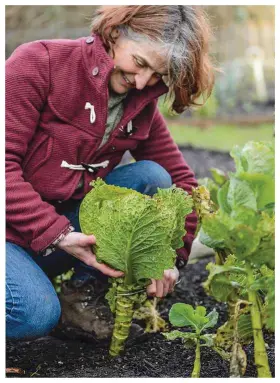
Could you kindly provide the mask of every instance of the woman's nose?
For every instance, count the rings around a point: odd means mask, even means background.
[[[153,85],[158,81],[153,81],[157,79],[153,79],[153,71],[148,68],[147,69],[140,72],[135,75],[135,85],[138,90],[142,90],[146,85],[150,85],[149,86]]]

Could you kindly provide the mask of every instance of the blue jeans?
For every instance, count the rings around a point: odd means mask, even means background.
[[[26,249],[7,241],[6,246],[6,334],[9,339],[31,339],[46,335],[55,327],[59,320],[61,312],[59,300],[50,279],[67,271],[73,267],[75,268],[75,279],[86,279],[90,277],[105,278],[100,272],[84,264],[74,257],[61,250],[56,251],[45,257],[36,254],[30,249]],[[153,195],[158,188],[169,188],[172,183],[170,175],[157,163],[150,161],[141,161],[117,167],[105,177],[105,181],[110,184],[131,188],[144,194]],[[81,231],[78,218],[80,201],[74,201],[70,210],[63,213],[70,220],[76,231]]]

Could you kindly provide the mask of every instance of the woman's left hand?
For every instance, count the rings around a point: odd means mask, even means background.
[[[147,287],[147,293],[148,295],[161,298],[166,296],[169,293],[173,291],[176,283],[179,277],[179,272],[178,270],[175,266],[174,269],[169,269],[164,271],[164,274],[163,279],[159,280],[151,279],[152,283]]]

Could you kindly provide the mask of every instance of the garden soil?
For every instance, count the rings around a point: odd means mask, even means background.
[[[194,349],[186,349],[180,340],[168,341],[159,333],[154,334],[148,334],[139,342],[126,348],[124,353],[118,357],[112,359],[108,355],[108,346],[99,346],[90,342],[60,338],[53,336],[48,336],[31,341],[6,341],[6,368],[14,367],[21,369],[20,374],[8,374],[7,377],[82,377],[103,378],[126,377],[134,378],[145,377],[190,377],[194,360]],[[226,321],[227,317],[226,304],[217,302],[212,298],[206,295],[201,283],[206,280],[208,272],[204,269],[208,262],[213,261],[213,257],[207,257],[196,262],[190,263],[180,271],[181,282],[177,285],[174,292],[159,302],[158,309],[162,317],[168,321],[168,313],[173,303],[181,302],[187,303],[193,306],[202,305],[209,311],[215,308],[219,314],[219,319],[215,329]],[[213,166],[226,171],[234,169],[232,160],[227,153],[211,152],[189,147],[181,149],[187,161],[196,173],[197,178],[208,176],[208,169]],[[208,377],[212,378],[229,377],[229,362],[222,359],[216,352],[205,347],[201,351],[201,377]],[[247,356],[247,368],[244,377],[258,377],[254,363],[254,355],[253,344],[244,346]],[[264,333],[271,371],[274,377],[275,360],[274,347],[274,334]]]

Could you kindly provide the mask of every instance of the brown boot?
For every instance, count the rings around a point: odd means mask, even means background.
[[[91,279],[86,281],[67,281],[62,284],[61,292],[59,297],[61,305],[62,312],[59,324],[53,332],[54,336],[76,340],[82,340],[88,342],[92,342],[103,345],[110,343],[114,325],[114,318],[105,296],[108,290],[108,282],[103,282],[96,279]],[[139,325],[132,323],[130,334],[127,344],[129,345],[134,343],[134,340],[139,339],[144,335],[144,331]]]

